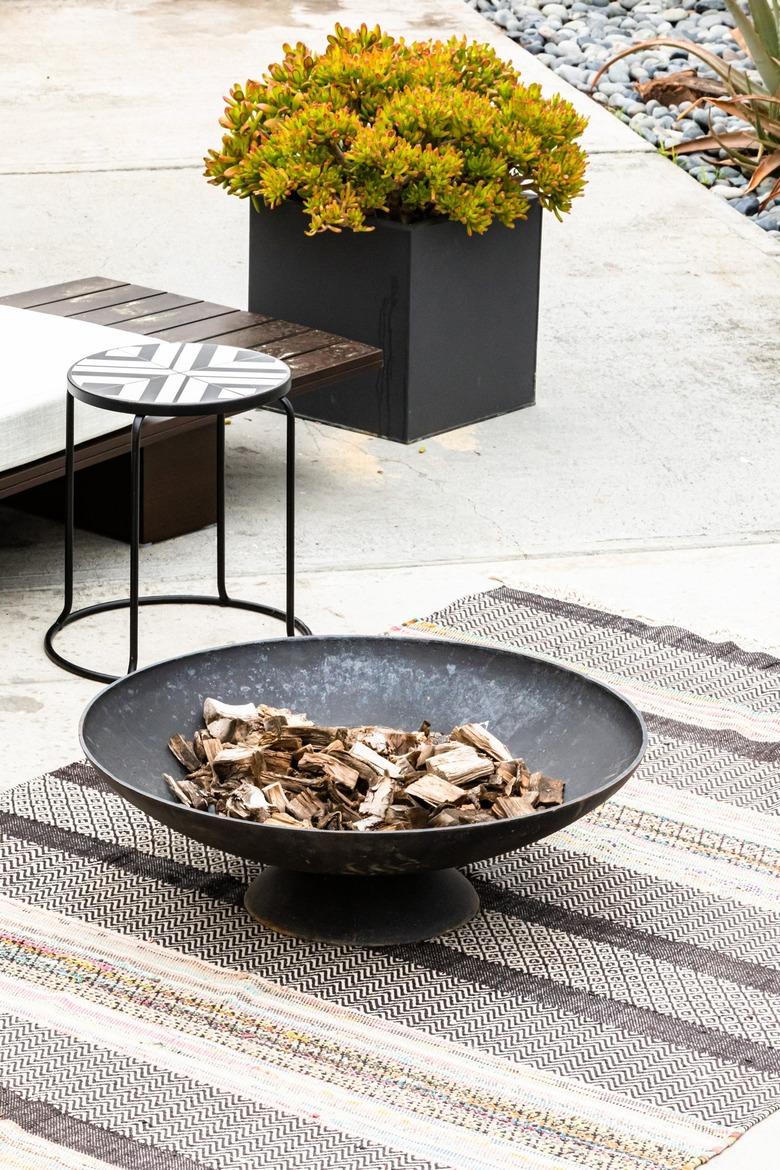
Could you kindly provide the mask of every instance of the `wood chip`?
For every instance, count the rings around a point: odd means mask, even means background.
[[[353,822],[352,829],[361,832],[368,831],[383,823],[382,817],[375,815],[371,815],[362,819]]]
[[[428,805],[435,806],[454,804],[466,798],[468,794],[457,786],[434,774],[430,774],[419,779],[406,787],[405,792]]]
[[[380,819],[384,820],[393,799],[396,785],[390,777],[384,777],[371,787],[366,797],[359,806],[359,812],[368,815],[378,816]]]
[[[306,820],[323,811],[323,807],[321,803],[308,792],[304,791],[296,795],[288,804],[287,811],[300,820]]]
[[[507,818],[523,817],[532,814],[535,810],[533,800],[528,797],[502,796],[497,799],[493,804],[493,808],[501,816]]]
[[[303,827],[301,821],[285,812],[277,811],[270,815],[267,822],[269,824],[284,825],[296,828]]]
[[[397,764],[381,755],[373,749],[359,741],[352,746],[350,754],[353,758],[366,764],[372,768],[379,774],[383,774],[396,778],[400,778],[400,771]]]
[[[207,797],[192,781],[184,780],[177,781],[171,776],[164,773],[163,777],[172,792],[180,802],[193,808],[206,811],[209,805]]]
[[[341,787],[351,791],[355,789],[360,779],[359,771],[340,760],[330,756],[323,765],[323,770],[325,774]]]
[[[488,731],[484,724],[470,723],[455,728],[452,733],[452,738],[460,741],[473,747],[483,753],[498,761],[511,761],[513,757],[510,749]]]
[[[429,820],[428,824],[432,827],[443,828],[450,827],[462,823],[458,815],[452,809],[443,809]]]
[[[565,783],[561,780],[552,778],[542,775],[538,781],[538,790],[537,805],[553,806],[562,804],[564,800]]]
[[[178,734],[171,737],[168,744],[169,748],[178,761],[183,765],[188,772],[192,772],[199,769],[202,761],[196,754],[193,745],[182,736]]]
[[[494,774],[494,765],[492,761],[480,755],[475,749],[465,746],[460,746],[452,750],[437,754],[429,759],[426,764],[428,771],[437,776],[454,784],[461,784],[485,776]]]
[[[269,816],[269,805],[261,789],[250,783],[243,783],[233,790],[227,798],[225,803],[227,815],[245,819],[264,821]]]
[[[220,749],[211,761],[215,768],[228,766],[243,765],[250,769],[252,761],[255,754],[255,749],[231,745],[221,746]]]
[[[206,725],[216,720],[223,719],[239,720],[248,722],[256,719],[258,714],[257,709],[253,704],[231,705],[212,698],[205,698],[203,706],[203,718]]]
[[[287,809],[287,801],[284,788],[280,782],[277,781],[268,785],[262,789],[263,794],[268,804],[279,811],[285,812]]]

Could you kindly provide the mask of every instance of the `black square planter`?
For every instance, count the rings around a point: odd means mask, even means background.
[[[528,219],[509,229],[497,223],[483,235],[468,236],[463,226],[448,220],[423,221],[408,225],[376,218],[376,230],[369,233],[342,232],[305,236],[307,221],[299,204],[290,201],[277,210],[250,210],[249,308],[253,311],[298,322],[383,348],[385,360],[383,368],[295,398],[298,415],[407,443],[534,404],[541,224],[541,208],[533,202]]]

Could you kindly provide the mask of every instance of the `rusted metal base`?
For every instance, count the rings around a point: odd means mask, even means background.
[[[479,899],[473,885],[460,871],[455,868],[396,876],[306,874],[269,866],[248,888],[243,904],[252,918],[276,932],[308,940],[356,946],[381,946],[422,941],[462,926],[476,914],[479,908]]]

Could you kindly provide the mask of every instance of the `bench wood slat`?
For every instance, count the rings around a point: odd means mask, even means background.
[[[106,307],[112,307],[123,302],[136,300],[140,298],[152,298],[157,290],[131,284],[118,289],[111,289],[59,300],[38,307],[38,311],[53,315],[67,317]]]
[[[287,362],[293,374],[291,393],[297,393],[305,389],[341,380],[345,374],[351,371],[382,366],[382,353],[367,344],[345,341],[326,348],[308,352],[292,357]]]
[[[281,320],[270,319],[265,322],[240,329],[214,335],[200,340],[209,340],[222,345],[261,350],[270,342],[293,336],[299,333],[306,332],[306,327]]]
[[[224,319],[240,312],[227,306],[200,301],[196,301],[187,305],[157,313],[146,314],[127,323],[126,328],[133,332],[166,337],[169,331],[183,327],[188,327],[188,333],[171,339],[186,340],[201,340],[196,334],[205,326],[198,324],[212,318]],[[238,324],[245,323],[239,320]]]
[[[240,329],[264,323],[268,318],[246,311],[233,310],[233,311],[209,318],[199,323],[182,325],[158,331],[160,336],[168,340],[184,341],[188,342],[219,341],[228,333],[233,333]]]
[[[94,308],[73,315],[77,319],[82,319],[97,324],[122,328],[126,322],[155,313],[199,303],[196,298],[167,293],[158,293],[154,295],[135,299],[125,303],[116,304],[103,308]]]
[[[35,308],[67,298],[110,289],[122,289],[130,283],[102,277],[90,277],[17,293],[0,298],[0,304],[20,308]]]
[[[335,345],[343,343],[345,339],[340,335],[325,332],[318,330],[304,330],[292,336],[269,341],[262,346],[264,351],[284,361],[288,361],[292,358],[310,352],[330,349]]]

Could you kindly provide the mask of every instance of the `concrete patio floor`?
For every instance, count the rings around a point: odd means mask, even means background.
[[[459,0],[388,0],[380,14],[388,30],[422,36],[467,32],[494,43],[549,92],[562,91],[589,114],[590,181],[587,193],[563,225],[550,219],[545,227],[537,407],[408,447],[313,424],[301,425],[299,452],[299,612],[319,631],[376,631],[501,582],[563,595],[765,649],[780,650],[780,579],[777,295],[780,282],[780,249],[616,120],[562,83]],[[352,0],[266,3],[255,0],[118,0],[110,5],[82,0],[5,0],[0,9],[0,91],[7,116],[0,126],[0,294],[96,272],[240,306],[245,304],[247,207],[205,184],[198,160],[217,137],[222,95],[233,81],[257,74],[285,39],[321,42],[328,25],[376,19],[371,6]],[[41,654],[42,631],[59,606],[62,532],[57,526],[0,506],[0,705],[7,759],[4,784],[77,757],[78,712],[96,687],[57,672]],[[259,413],[237,419],[229,430],[229,565],[236,593],[281,601],[281,420]],[[278,631],[247,616],[190,610],[143,615],[142,651],[148,661],[186,648]],[[213,532],[206,531],[144,550],[141,577],[149,586],[199,584],[212,567]],[[84,601],[127,588],[127,548],[82,532],[77,547],[77,578]],[[121,668],[125,621],[110,619],[62,639],[71,651]],[[725,1170],[770,1163],[780,1124],[760,1125],[713,1164]]]

